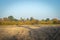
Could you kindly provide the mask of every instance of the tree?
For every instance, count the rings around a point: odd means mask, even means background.
[[[21,21],[25,22],[24,21],[26,20],[21,17],[20,20]]]
[[[14,21],[14,17],[12,16],[8,16],[8,19],[12,21],[13,19]]]
[[[56,18],[54,18],[53,20],[52,18],[53,24],[57,24],[58,23],[58,19]]]
[[[30,21],[34,20],[34,18],[32,17],[30,17]]]
[[[28,21],[29,21],[29,18],[25,19]]]
[[[46,21],[49,21],[51,19],[47,18],[46,17]]]

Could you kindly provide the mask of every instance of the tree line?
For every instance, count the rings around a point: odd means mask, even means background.
[[[12,16],[7,16],[9,17],[0,18],[0,25],[35,25],[39,24],[37,25],[42,24],[60,24],[60,20],[56,18],[51,19],[51,20],[48,18],[40,20],[36,19],[32,17],[31,16],[29,20],[29,18],[25,19],[21,17],[20,20],[17,19]]]

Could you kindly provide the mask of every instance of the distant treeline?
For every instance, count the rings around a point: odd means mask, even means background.
[[[40,20],[36,19],[32,17],[31,16],[29,20],[29,18],[26,19],[20,18],[20,20],[16,19],[12,16],[7,16],[9,17],[1,18],[0,19],[0,25],[29,25],[42,24],[60,24],[60,20],[56,18],[51,19],[51,20],[48,18]]]

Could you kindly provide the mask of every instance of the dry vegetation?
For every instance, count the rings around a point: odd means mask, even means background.
[[[29,18],[25,19],[22,18],[18,20],[19,19],[16,19],[12,16],[7,16],[9,17],[1,18],[0,19],[0,40],[60,40],[60,20],[56,18],[50,20],[48,17],[45,21],[45,19],[40,20],[34,19],[32,16],[29,20]]]
[[[18,25],[20,26],[16,25],[6,25],[2,26],[1,24],[0,29],[0,40],[60,40],[60,26],[54,25],[56,26],[51,26],[49,27],[50,26],[45,26],[33,25],[20,25],[22,26]]]
[[[9,17],[1,18],[0,19],[0,25],[38,25],[42,24],[47,25],[45,24],[49,25],[48,24],[50,25],[53,24],[51,25],[60,24],[60,20],[56,18],[51,19],[49,18],[39,20],[32,17],[25,19],[23,18],[17,19],[12,16],[7,16]]]

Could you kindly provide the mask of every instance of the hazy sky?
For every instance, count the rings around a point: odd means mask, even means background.
[[[33,17],[37,19],[51,18],[59,18],[60,20],[60,0],[0,0],[0,18],[10,16],[10,15],[14,16],[14,17],[19,19],[21,17],[26,18]]]

